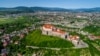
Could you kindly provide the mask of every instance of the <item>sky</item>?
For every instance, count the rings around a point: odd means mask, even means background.
[[[0,0],[0,7],[9,7],[7,8],[12,7],[23,6],[32,7],[36,6],[45,7],[53,7],[66,8],[72,8],[70,9],[75,8],[87,8],[100,7],[100,0]]]

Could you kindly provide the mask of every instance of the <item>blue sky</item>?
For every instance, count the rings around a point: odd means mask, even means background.
[[[67,8],[87,8],[100,7],[100,0],[0,0],[0,7],[11,7],[22,6],[26,6],[30,7],[35,6],[50,7],[54,7]]]

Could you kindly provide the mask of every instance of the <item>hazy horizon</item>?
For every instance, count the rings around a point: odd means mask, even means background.
[[[21,6],[30,7],[54,7],[61,8],[72,9],[85,8],[89,8],[100,7],[100,5],[99,0],[1,0],[0,3],[0,7],[5,7],[9,8]]]

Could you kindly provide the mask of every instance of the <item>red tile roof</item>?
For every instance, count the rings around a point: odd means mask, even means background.
[[[42,26],[48,29],[52,29],[54,26],[50,24],[45,24]]]
[[[55,29],[57,30],[53,30],[53,31],[61,34],[65,34],[66,32],[60,29]]]
[[[71,34],[70,39],[73,40],[78,40],[79,38],[80,37],[76,35],[72,36]]]
[[[53,25],[49,24],[45,24],[42,26],[48,29],[52,29],[53,32],[56,32],[61,34],[65,34],[66,32],[60,29],[55,28]]]
[[[100,38],[100,36],[90,35],[91,38]]]

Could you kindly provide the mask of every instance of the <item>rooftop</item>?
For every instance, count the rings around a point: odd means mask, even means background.
[[[47,29],[52,29],[53,32],[56,32],[61,34],[65,34],[66,32],[61,29],[59,29],[55,27],[51,24],[44,24],[43,27]]]

